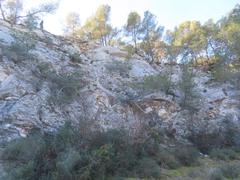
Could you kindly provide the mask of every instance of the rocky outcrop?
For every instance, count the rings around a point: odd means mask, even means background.
[[[181,94],[176,89],[174,93],[178,96],[168,95],[162,92],[156,92],[140,95],[138,89],[132,87],[132,85],[149,75],[155,75],[164,72],[169,65],[153,66],[144,61],[141,57],[135,56],[129,58],[126,52],[114,47],[101,47],[96,44],[78,41],[73,41],[65,38],[52,35],[47,32],[43,32],[38,30],[31,32],[30,40],[34,42],[35,46],[27,52],[32,56],[27,56],[20,61],[17,57],[18,53],[9,51],[9,49],[16,41],[16,36],[28,32],[22,27],[11,27],[4,22],[0,22],[0,144],[11,140],[20,136],[25,136],[33,129],[40,129],[43,131],[54,131],[66,121],[69,120],[77,122],[80,120],[91,119],[95,120],[103,128],[125,127],[133,130],[137,128],[139,123],[146,122],[150,124],[167,130],[174,133],[174,137],[180,137],[186,133],[187,129],[186,124],[188,120],[185,111],[179,104]],[[227,115],[231,114],[235,122],[240,122],[239,105],[239,93],[229,84],[218,84],[211,82],[211,76],[201,70],[195,69],[197,75],[195,81],[197,86],[196,89],[201,94],[201,102],[196,119],[208,119],[212,126],[219,126],[218,120]],[[79,88],[71,100],[64,104],[58,102],[53,103],[51,99],[65,92],[69,96],[67,89],[70,85],[65,88],[63,83],[63,88],[53,95],[51,92],[57,89],[50,84],[58,81],[53,79],[54,75],[71,74],[76,72],[81,74],[83,82],[80,82],[76,77],[76,83],[82,83],[81,88]],[[181,75],[181,71],[178,65],[174,65],[172,72],[172,81],[176,83]],[[55,72],[48,77],[46,74],[39,78],[39,65],[45,73]],[[44,69],[44,63],[51,69]]]

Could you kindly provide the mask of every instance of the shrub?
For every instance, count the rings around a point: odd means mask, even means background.
[[[141,89],[145,91],[165,91],[163,92],[168,93],[171,87],[172,83],[170,79],[167,75],[152,75],[144,77],[143,82],[136,84],[136,87]]]
[[[122,130],[117,130],[99,131],[87,128],[88,133],[83,133],[82,130],[85,126],[80,123],[78,125],[68,122],[56,132],[43,134],[35,132],[29,137],[25,138],[21,138],[8,144],[4,153],[4,159],[7,165],[6,169],[9,173],[10,179],[32,179],[41,180],[45,179],[62,180],[67,179],[71,180],[78,179],[107,179],[111,177],[130,177],[152,179],[159,179],[161,176],[161,167],[175,167],[176,164],[189,165],[194,165],[197,161],[198,154],[194,148],[185,146],[177,146],[173,148],[168,152],[161,149],[157,141],[150,135],[147,140],[138,141],[131,139],[126,131]]]
[[[211,172],[209,176],[209,180],[224,180],[224,178],[223,174],[220,169],[216,168],[218,169],[215,169]]]
[[[51,96],[49,100],[55,104],[58,104],[63,105],[72,102],[74,99],[78,94],[78,92],[85,84],[83,83],[82,74],[81,74],[77,72],[73,73],[70,73],[72,74],[66,73],[58,74],[52,73],[51,76],[47,77],[47,78],[50,82]]]
[[[198,163],[198,159],[200,155],[196,148],[192,147],[184,146],[186,147],[182,146],[184,147],[176,147],[175,151],[174,149],[174,154],[176,158],[182,165],[187,166],[196,165]]]
[[[223,117],[222,125],[220,130],[216,130],[212,132],[209,132],[208,129],[202,129],[201,131],[197,132],[192,131],[188,138],[200,151],[204,153],[208,153],[213,149],[230,148],[234,148],[237,150],[239,147],[239,139],[240,131],[239,127],[237,127],[233,121],[231,116],[227,115],[228,116]]]
[[[69,57],[71,62],[76,63],[81,63],[82,61],[82,60],[79,53],[72,53],[74,54],[70,54]]]
[[[11,174],[11,179],[22,180],[30,180],[35,179],[34,170],[34,162],[32,161],[27,162],[26,164],[22,164],[19,168],[11,168],[11,171],[10,169],[9,174]]]
[[[233,160],[238,158],[238,154],[233,150],[229,148],[227,149],[215,149],[211,150],[210,154],[209,154],[211,158],[215,159],[219,160],[217,159],[224,160]]]
[[[135,51],[135,48],[131,45],[125,45],[124,48],[125,51],[127,51],[127,57],[126,58],[127,60],[132,59],[130,58],[134,55]]]
[[[79,94],[79,90],[84,87],[86,83],[85,83],[83,75],[81,72],[61,73],[59,73],[55,70],[53,68],[51,64],[46,62],[42,62],[42,63],[37,64],[35,68],[32,72],[33,72],[34,76],[38,78],[38,80],[33,82],[32,83],[36,89],[39,89],[39,86],[41,86],[43,82],[48,82],[51,93],[49,98],[49,102],[55,104],[61,105],[65,105],[72,102],[77,95]]]
[[[25,60],[30,59],[33,57],[30,53],[31,50],[35,48],[36,43],[34,39],[33,40],[33,36],[31,33],[27,33],[28,32],[24,33],[14,33],[13,36],[15,37],[13,42],[11,43],[10,47],[9,47],[4,51],[4,55],[5,55],[10,58],[16,63],[21,62]]]
[[[214,148],[220,148],[223,142],[223,138],[221,136],[220,137],[218,132],[214,132],[210,133],[211,132],[207,132],[203,131],[205,132],[193,132],[188,138],[194,145],[196,147],[203,153],[209,153],[210,150]]]
[[[140,160],[138,166],[138,170],[137,168],[138,174],[141,176],[139,177],[146,178],[160,178],[161,172],[161,170],[157,163],[152,159],[148,158],[144,158]]]
[[[215,63],[217,64],[214,64],[213,69],[211,71],[212,76],[215,81],[220,83],[224,83],[224,82],[228,81],[232,82],[233,81],[235,76],[234,77],[234,72],[232,72],[231,68],[227,65],[219,63]]]
[[[240,147],[239,137],[240,135],[240,131],[239,126],[238,126],[234,123],[233,118],[231,114],[224,116],[223,125],[224,129],[225,128],[223,133],[225,144],[225,146],[236,147]]]
[[[157,153],[155,158],[157,161],[159,165],[160,163],[161,167],[165,168],[174,169],[178,168],[180,165],[180,164],[174,155],[173,153],[172,155],[172,153],[165,150],[161,150],[158,152]]]
[[[56,162],[56,166],[59,178],[59,180],[61,176],[61,179],[73,179],[74,171],[74,170],[78,165],[81,159],[79,152],[73,149],[68,149],[64,152],[59,154]]]
[[[203,180],[207,179],[207,172],[204,168],[202,169],[192,169],[187,173],[187,177],[190,177],[190,179],[205,179]]]
[[[67,179],[71,180],[76,179],[106,179],[107,176],[117,175],[118,174],[126,176],[136,166],[135,160],[129,157],[135,157],[134,151],[129,150],[129,144],[119,135],[124,135],[124,133],[120,131],[114,130],[107,132],[97,132],[92,134],[92,137],[86,136],[79,132],[78,126],[74,126],[70,123],[66,123],[57,133],[45,134],[37,134],[31,137],[21,138],[9,144],[4,153],[4,159],[8,162],[9,168],[5,168],[9,171],[9,176],[13,179],[51,179],[62,180]],[[96,141],[99,137],[102,142]]]
[[[222,165],[224,166],[220,167],[220,169],[224,177],[232,179],[235,179],[239,177],[240,173],[240,166],[239,164],[233,165],[225,164],[227,165]]]
[[[45,145],[43,139],[40,137],[42,136],[35,135],[30,137],[25,138],[21,138],[21,139],[10,142],[4,151],[4,156],[3,158],[8,160],[10,161],[14,161],[18,160],[21,163],[25,163],[27,162],[35,156]]]
[[[49,98],[49,102],[51,102],[55,104],[64,105],[73,101],[76,96],[78,95],[78,91],[83,87],[85,86],[85,83],[83,79],[83,74],[79,72],[65,73],[57,73],[51,66],[51,64],[47,63],[39,63],[36,67],[33,73],[38,79],[39,77],[39,83],[45,81],[49,82],[49,86],[51,91],[51,95]]]
[[[23,22],[28,30],[33,31],[31,30],[37,29],[38,25],[37,17],[33,15],[29,14],[25,19]]]
[[[91,143],[90,141],[89,147],[95,149],[99,147],[101,147],[107,144],[111,145],[113,149],[114,153],[114,156],[112,156],[111,160],[107,166],[108,171],[112,172],[115,171],[122,175],[128,175],[134,168],[138,160],[136,148],[129,142],[129,138],[125,131],[121,130],[108,130],[107,132],[101,133],[96,134],[95,136],[91,138]]]
[[[213,63],[211,71],[212,79],[213,80],[218,83],[220,83],[222,84],[227,82],[231,84],[235,89],[239,90],[240,88],[240,76],[239,65],[238,65],[233,62],[231,64],[223,62],[218,62],[214,64]]]
[[[105,67],[111,74],[116,73],[123,77],[127,77],[129,76],[129,72],[132,68],[130,63],[126,61],[127,62],[118,61],[114,61],[110,64],[106,64]]]
[[[189,65],[183,64],[182,67],[182,73],[180,81],[178,83],[179,88],[182,93],[182,96],[180,104],[183,108],[188,110],[192,112],[194,112],[198,110],[199,102],[200,102],[199,99],[200,99],[199,95],[195,90],[194,74],[193,71]]]
[[[55,69],[54,71],[50,63],[44,62],[40,62],[42,63],[37,64],[35,70],[33,71],[34,75],[41,79],[49,79],[49,78],[52,74],[56,73]]]

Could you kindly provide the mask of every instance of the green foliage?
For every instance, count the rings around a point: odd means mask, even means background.
[[[82,61],[82,60],[79,53],[72,53],[74,54],[70,54],[69,57],[71,62],[76,63],[81,63]]]
[[[209,154],[211,158],[215,159],[226,160],[224,161],[228,160],[231,160],[238,159],[238,155],[233,149],[227,148],[229,149],[223,148],[225,149],[215,149],[211,150],[210,154]]]
[[[156,20],[156,16],[154,15],[149,11],[145,11],[144,13],[144,17],[141,24],[140,35],[142,41],[141,43],[141,47],[142,49],[148,57],[150,62],[154,62],[155,58],[155,46],[156,42],[159,42],[162,36],[162,35],[164,28],[165,27],[159,26]]]
[[[226,66],[222,65],[215,65],[214,69],[212,71],[212,75],[215,81],[221,82],[225,82],[230,79],[231,79],[231,75],[228,68]]]
[[[8,22],[12,24],[12,25],[15,24],[19,23],[20,20],[23,21],[29,18],[34,18],[35,20],[39,19],[40,16],[46,13],[50,13],[54,12],[57,8],[58,4],[56,3],[48,2],[50,3],[44,3],[37,6],[39,7],[34,7],[27,11],[28,10],[24,9],[24,4],[23,0],[1,0],[0,3],[1,15],[3,20]]]
[[[173,46],[180,47],[181,47],[181,49],[180,53],[181,53],[183,57],[187,57],[189,54],[192,59],[196,59],[197,55],[205,48],[207,40],[205,36],[204,37],[204,32],[201,26],[200,22],[196,21],[188,21],[181,23],[175,30],[173,33],[173,41],[172,39]]]
[[[30,50],[34,49],[35,47],[36,42],[34,40],[31,34],[28,33],[18,34],[16,32],[15,36],[15,40],[11,45],[10,50],[15,51],[13,52],[18,52],[16,53],[23,56],[27,56],[28,55]]]
[[[143,83],[137,84],[138,88],[140,88],[144,90],[145,91],[162,91],[166,93],[168,93],[172,85],[172,83],[170,79],[167,75],[152,75],[144,77]]]
[[[38,64],[37,63],[36,68],[34,72],[34,75],[38,77],[39,78],[43,79],[47,79],[50,75],[51,77],[51,74],[56,73],[54,69],[53,68],[50,63],[46,62],[42,62]]]
[[[199,104],[199,100],[200,98],[198,94],[195,90],[194,74],[192,69],[191,68],[191,67],[186,64],[183,64],[182,67],[182,73],[181,78],[178,84],[180,90],[182,94],[182,98],[180,103],[182,107],[192,112],[197,111],[198,109]]]
[[[225,166],[224,164],[221,168],[220,166],[220,169],[224,177],[232,179],[237,179],[240,175],[240,165],[238,164],[231,165],[227,164]]]
[[[131,69],[132,68],[130,63],[127,61],[121,62],[123,61],[114,61],[114,62],[110,64],[106,64],[105,67],[111,74],[116,73],[122,76],[123,77],[127,77],[129,76],[129,72]]]
[[[224,180],[224,178],[223,174],[219,168],[215,169],[214,169],[209,176],[210,180]]]
[[[127,27],[126,25],[127,30],[137,31],[137,29],[134,29],[137,28],[137,26],[139,26],[141,22],[141,18],[139,14],[136,12],[130,12],[128,16],[127,23]]]
[[[80,153],[73,149],[67,149],[67,150],[59,154],[57,160],[56,164],[56,168],[58,173],[58,178],[61,179],[73,179],[73,175],[72,175],[74,171],[74,168],[76,168],[78,164],[81,160],[81,158]]]
[[[55,133],[42,134],[35,132],[29,137],[16,140],[7,145],[2,158],[6,163],[5,169],[7,170],[8,174],[11,179],[20,179],[39,180],[45,179],[62,180],[67,179],[71,180],[78,179],[106,179],[114,177],[121,177],[150,178],[159,179],[161,176],[161,167],[175,168],[175,165],[191,165],[195,163],[197,157],[194,150],[191,147],[183,146],[170,147],[170,151],[163,150],[159,145],[159,141],[153,136],[149,136],[145,141],[143,136],[140,142],[131,138],[126,130],[110,130],[103,132],[95,130],[81,121],[79,125],[75,124],[67,123]],[[86,130],[87,133],[83,133],[83,129]],[[152,132],[145,132],[148,134]]]
[[[69,103],[73,101],[76,96],[78,96],[79,90],[85,86],[85,83],[83,79],[83,74],[79,72],[65,73],[57,73],[49,63],[39,63],[33,72],[36,77],[39,78],[39,87],[42,82],[47,81],[49,85],[51,91],[51,95],[49,98],[49,102],[60,105],[64,105]]]
[[[68,74],[70,73],[57,74],[53,74],[50,76],[46,78],[48,78],[50,82],[51,96],[49,100],[55,104],[66,104],[72,102],[76,96],[77,96],[80,89],[84,86],[81,73],[75,72],[75,73]]]
[[[36,42],[33,38],[33,34],[25,32],[26,33],[20,32],[22,33],[16,33],[16,32],[12,35],[14,36],[14,40],[8,48],[4,51],[4,55],[5,55],[9,58],[16,63],[23,62],[21,61],[32,59],[33,57],[30,52],[32,50],[35,48]]]
[[[128,35],[130,35],[134,44],[134,51],[137,52],[137,41],[139,37],[140,33],[141,22],[141,18],[139,14],[136,12],[130,12],[128,16],[127,23],[127,24],[125,28],[126,31]]]
[[[104,46],[108,45],[108,37],[110,34],[112,30],[112,26],[109,23],[111,7],[107,5],[100,5],[93,16],[87,19],[85,25],[81,28],[80,33],[81,34],[87,35],[90,39],[95,40],[100,40],[101,44]]]
[[[240,74],[239,70],[234,67],[234,65],[230,65],[219,63],[215,63],[211,71],[212,76],[214,81],[218,82],[219,83],[224,83],[228,82],[235,86],[235,87],[239,89],[239,80]]]
[[[216,131],[209,132],[208,129],[201,129],[200,131],[196,132],[196,131],[191,133],[188,138],[200,151],[204,153],[208,153],[212,150],[214,149],[229,148],[229,147],[238,149],[240,147],[238,138],[240,133],[240,130],[232,120],[232,116],[225,116],[223,120],[222,128],[214,130]]]
[[[159,166],[153,159],[148,158],[144,158],[140,160],[137,168],[139,170],[137,170],[139,175],[141,176],[139,177],[146,178],[160,178],[161,172],[161,170]]]
[[[185,146],[176,148],[175,152],[174,153],[177,159],[182,165],[187,166],[196,165],[198,162],[198,158],[200,155],[197,149],[193,147],[188,147],[186,146],[184,147]]]
[[[30,15],[27,16],[23,23],[24,23],[26,27],[30,30],[32,30],[37,29],[38,23],[38,18],[35,16],[30,14]]]
[[[168,32],[166,37],[171,48],[178,48],[179,50],[177,54],[177,58],[183,59],[188,62],[194,62],[196,65],[199,61],[203,61],[205,65],[206,64],[213,62],[219,61],[223,64],[227,65],[232,64],[236,69],[239,65],[239,56],[240,58],[239,49],[239,38],[240,40],[239,31],[239,25],[240,27],[239,18],[239,6],[236,6],[233,10],[220,20],[216,23],[210,18],[205,24],[201,24],[197,21],[187,21],[183,22],[171,32]]]
[[[126,45],[122,48],[128,53],[126,59],[127,60],[131,59],[131,58],[134,54],[136,49],[131,45]]]
[[[41,146],[44,146],[44,142],[42,138],[40,136],[36,135],[26,138],[18,139],[20,140],[15,140],[10,143],[5,150],[3,158],[12,161],[16,161],[17,159],[24,163],[28,162],[28,160],[33,158],[41,149]]]
[[[66,17],[66,32],[70,34],[71,35],[75,35],[75,34],[78,28],[79,30],[80,26],[80,18],[78,13],[74,12],[70,12]]]
[[[156,156],[155,158],[159,165],[160,163],[161,167],[169,169],[175,169],[179,167],[180,167],[181,164],[180,163],[175,156],[175,154],[170,151],[168,151],[164,149],[160,149],[157,153],[156,151]]]
[[[204,132],[196,132],[192,134],[188,137],[191,142],[202,152],[204,153],[208,153],[211,149],[215,148],[219,148],[223,142],[223,141],[222,137],[219,136],[217,132],[216,133]]]

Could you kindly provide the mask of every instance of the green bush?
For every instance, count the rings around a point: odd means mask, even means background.
[[[67,149],[66,151],[59,154],[56,163],[56,167],[58,174],[58,179],[73,179],[75,172],[74,174],[74,170],[78,165],[78,164],[81,160],[81,158],[80,153],[73,149]]]
[[[33,71],[34,75],[41,79],[49,79],[49,78],[53,73],[57,73],[56,72],[53,68],[50,63],[44,62],[40,62],[42,63],[37,64],[35,70]]]
[[[33,135],[33,136],[26,138],[22,138],[18,140],[15,140],[9,143],[4,152],[4,159],[7,159],[11,161],[15,161],[17,160],[22,163],[28,162],[28,160],[33,158],[45,145],[44,141],[41,136],[37,135]]]
[[[162,91],[166,93],[168,93],[171,87],[172,83],[170,79],[167,75],[152,75],[144,77],[143,82],[136,84],[136,87],[141,89],[145,91]]]
[[[77,95],[78,95],[78,91],[86,84],[83,83],[82,74],[77,72],[76,72],[71,74],[67,73],[58,74],[56,73],[52,73],[48,78],[50,82],[51,96],[49,100],[55,104],[61,104],[59,105],[66,104],[72,102]]]
[[[34,168],[34,162],[32,161],[27,162],[26,164],[22,164],[19,168],[11,168],[11,170],[9,170],[9,172],[11,175],[11,179],[22,180],[31,180],[35,179]]]
[[[129,144],[124,132],[116,130],[112,130],[105,132],[96,132],[91,134],[91,136],[84,134],[79,131],[79,126],[74,126],[67,122],[57,133],[45,134],[38,134],[25,138],[21,138],[10,143],[6,148],[4,152],[4,158],[8,165],[6,169],[9,173],[9,176],[13,179],[51,179],[62,180],[67,179],[71,180],[78,179],[105,179],[114,175],[133,176],[136,168],[138,159],[134,146]]]
[[[225,116],[222,123],[222,127],[224,127],[219,130],[220,131],[216,130],[214,132],[210,132],[206,129],[202,129],[202,131],[197,132],[193,132],[189,135],[188,139],[202,152],[204,153],[208,153],[212,150],[214,149],[229,148],[239,149],[239,139],[240,131],[239,127],[235,125],[236,124],[232,122],[232,117],[228,115],[226,116]]]
[[[42,134],[42,133],[33,132],[28,138],[21,138],[10,143],[6,147],[2,157],[5,161],[5,168],[8,173],[10,178],[14,180],[17,179],[41,180],[45,179],[62,180],[68,179],[73,180],[77,179],[81,180],[90,179],[106,179],[116,177],[123,177],[157,179],[161,178],[161,167],[166,168],[174,168],[180,165],[192,165],[196,163],[198,156],[196,150],[191,147],[183,146],[171,147],[169,151],[161,149],[155,136],[148,136],[147,140],[138,141],[130,137],[128,132],[124,130],[118,130],[98,131],[84,125],[86,123],[72,124],[68,122],[56,132]],[[87,133],[81,131],[85,129]]]
[[[28,32],[24,33],[19,33],[15,32],[14,34],[13,32],[14,40],[11,44],[3,53],[6,56],[12,60],[16,63],[23,62],[21,61],[32,59],[33,57],[30,51],[34,49],[36,45],[36,41],[33,39],[33,35],[32,34]]]
[[[34,86],[40,86],[44,82],[48,82],[51,93],[49,98],[49,102],[54,104],[61,105],[65,105],[72,102],[76,96],[77,97],[79,94],[79,90],[84,87],[86,83],[85,83],[83,75],[81,72],[62,73],[58,73],[55,69],[54,70],[50,63],[42,62],[37,65],[33,71],[34,76],[38,78],[38,83]]]
[[[225,164],[227,165],[222,165],[224,166],[220,167],[220,169],[224,177],[231,179],[235,179],[239,177],[240,175],[240,164],[233,165]]]
[[[148,158],[144,158],[140,160],[137,168],[137,171],[141,178],[160,178],[161,174],[161,170],[159,166],[153,159]]]
[[[223,83],[228,81],[232,83],[235,78],[235,74],[228,65],[222,64],[218,64],[216,63],[213,67],[212,71],[211,72],[213,78],[216,82]]]
[[[162,150],[158,151],[155,158],[158,163],[159,164],[164,168],[175,169],[179,167],[180,167],[181,164],[178,161],[174,155],[174,154],[165,150]]]
[[[190,179],[205,179],[203,180],[207,179],[208,176],[206,170],[204,169],[193,169],[195,168],[191,169],[187,174],[187,177],[190,177]]]
[[[211,172],[209,176],[209,180],[224,180],[224,178],[223,174],[221,170],[217,168],[218,169],[215,169]]]
[[[182,146],[178,147],[177,146],[174,152],[174,154],[176,158],[181,164],[185,166],[189,166],[196,165],[198,163],[198,159],[200,155],[197,149],[193,147],[185,146],[180,147]]]
[[[122,48],[127,52],[127,57],[126,58],[127,60],[132,59],[130,58],[134,55],[135,51],[135,48],[131,45],[126,45]]]
[[[127,61],[124,62],[120,61],[112,61],[114,62],[110,64],[106,64],[105,67],[108,72],[112,74],[116,73],[123,77],[129,77],[129,72],[132,68],[131,64]]]
[[[30,80],[30,82],[33,87],[37,92],[40,91],[43,84],[46,80],[47,77],[54,72],[52,68],[50,63],[43,62],[38,64],[37,64],[35,68],[31,70],[33,75]]]
[[[208,132],[193,132],[188,138],[194,145],[196,147],[203,153],[208,153],[212,150],[210,149],[219,148],[223,145],[224,140],[222,136],[219,136],[219,133],[215,132],[212,133]]]
[[[70,54],[69,57],[71,62],[76,63],[81,63],[82,61],[82,60],[79,53],[72,53],[74,54]]]
[[[209,155],[210,155],[211,158],[218,160],[218,159],[221,160],[231,160],[238,159],[238,155],[233,149],[227,148],[229,149],[223,148],[225,149],[215,149],[211,150]]]
[[[178,86],[182,94],[180,105],[185,109],[189,110],[190,112],[194,112],[198,111],[200,102],[200,97],[199,95],[194,88],[195,88],[194,75],[195,77],[195,75],[192,68],[187,64],[183,64],[181,68],[182,69],[182,73],[180,81],[178,82]]]

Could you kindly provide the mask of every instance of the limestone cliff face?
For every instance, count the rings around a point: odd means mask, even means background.
[[[184,110],[179,104],[181,96],[176,87],[173,91],[178,96],[167,95],[163,92],[151,92],[139,95],[138,88],[132,88],[132,84],[142,80],[144,76],[160,74],[168,69],[168,65],[155,66],[150,65],[138,56],[129,57],[125,51],[112,47],[101,47],[97,44],[93,44],[81,41],[77,42],[61,37],[55,36],[47,32],[43,32],[39,30],[31,31],[29,36],[29,31],[20,26],[12,27],[3,22],[0,22],[0,144],[20,136],[25,136],[33,129],[40,129],[43,131],[54,131],[66,121],[69,120],[78,122],[81,119],[90,119],[95,121],[103,128],[110,128],[121,127],[130,128],[134,132],[141,122],[147,122],[157,126],[168,131],[174,130],[177,136],[185,135],[187,129],[186,125],[189,120]],[[211,75],[196,68],[195,70],[196,74],[195,81],[196,85],[196,91],[200,92],[201,100],[198,112],[193,119],[200,121],[204,121],[204,128],[220,126],[223,117],[230,114],[236,123],[240,123],[239,100],[239,92],[229,84],[220,85],[211,81]],[[174,65],[172,72],[172,81],[176,83],[181,75],[181,71],[179,65]],[[58,96],[63,99],[67,96],[67,102],[51,101],[51,99],[58,99]],[[74,97],[70,94],[69,89],[74,93]],[[74,79],[65,79],[68,75]],[[74,82],[80,86],[75,88]],[[26,53],[24,49],[29,48]]]

